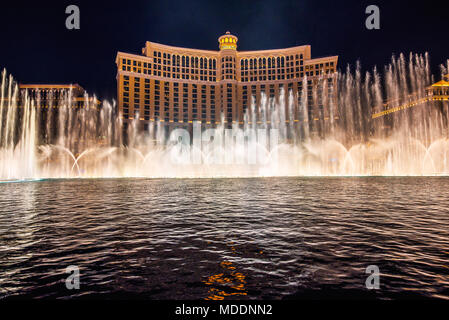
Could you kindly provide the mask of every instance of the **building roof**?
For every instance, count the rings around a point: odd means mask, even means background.
[[[80,84],[74,83],[76,84],[19,84],[19,88],[21,89],[40,90],[55,90],[68,89],[68,90],[72,89],[75,96],[75,101],[85,101],[86,99],[84,96],[85,92],[84,88],[79,85]],[[101,101],[94,96],[88,96],[88,100],[94,102],[98,105],[99,104],[101,104]]]
[[[442,80],[436,83],[432,84],[432,87],[447,87],[449,86],[449,82],[444,80]]]
[[[142,53],[144,57],[153,58],[147,54],[147,48],[153,48],[171,50],[176,51],[180,54],[192,54],[196,55],[201,54],[216,56],[219,56],[220,52],[219,50],[208,50],[188,48],[166,45],[150,41],[146,41],[146,46],[142,49]],[[242,56],[261,55],[267,55],[267,56],[271,54],[276,55],[286,54],[293,51],[306,51],[306,58],[309,59],[311,58],[311,45],[302,45],[298,46],[284,48],[249,51],[236,51],[237,55],[241,57]],[[117,52],[122,55],[128,53],[121,52]],[[130,55],[138,56],[134,54]],[[140,54],[139,57],[143,57]]]
[[[84,92],[84,89],[78,84],[19,84],[19,88],[22,89],[42,89],[40,90],[47,89],[68,89],[72,88],[73,89],[77,89]]]

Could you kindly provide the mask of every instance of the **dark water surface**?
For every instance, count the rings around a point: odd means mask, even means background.
[[[33,297],[141,298],[149,299],[251,299],[314,298],[415,298],[430,297],[449,298],[449,178],[266,178],[244,179],[140,179],[60,180],[0,184],[0,297],[26,298]],[[367,265],[377,265],[380,270],[380,289],[375,291],[365,289]],[[66,267],[72,265],[80,267],[80,290],[68,290],[65,285]]]

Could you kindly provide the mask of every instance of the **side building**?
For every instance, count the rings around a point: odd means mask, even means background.
[[[88,96],[84,89],[78,84],[19,84],[20,97],[24,100],[26,93],[29,98],[33,99],[39,108],[58,108],[70,102],[70,107],[77,108],[84,108],[93,106],[98,107],[102,102],[95,97]]]
[[[116,57],[117,73],[117,96],[119,112],[124,122],[138,118],[144,125],[154,120],[184,126],[196,120],[211,126],[221,123],[223,114],[225,124],[243,124],[244,115],[254,99],[256,108],[260,105],[263,92],[267,98],[275,99],[279,106],[287,106],[288,93],[293,94],[295,104],[301,103],[307,94],[308,119],[326,118],[327,106],[330,100],[323,101],[323,89],[328,97],[335,96],[333,92],[336,80],[337,56],[318,58],[312,58],[310,45],[299,46],[277,50],[237,51],[238,38],[228,32],[219,38],[219,51],[201,50],[169,46],[147,41],[141,55],[119,52]],[[299,121],[304,116],[298,113],[293,115],[294,119],[286,119],[286,121]]]
[[[39,143],[46,144],[55,144],[63,131],[70,137],[72,129],[86,130],[87,122],[100,114],[101,108],[101,101],[94,96],[89,96],[85,90],[79,84],[18,84],[19,93],[18,98],[18,106],[24,106],[28,98],[36,108],[37,112],[38,139]],[[104,143],[104,137],[94,137],[85,135],[71,140],[72,143],[85,143],[98,144]]]

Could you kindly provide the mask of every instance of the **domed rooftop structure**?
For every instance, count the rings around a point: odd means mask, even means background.
[[[225,34],[225,35],[220,36],[218,40],[220,50],[237,50],[237,46],[238,38],[230,33],[228,30]]]

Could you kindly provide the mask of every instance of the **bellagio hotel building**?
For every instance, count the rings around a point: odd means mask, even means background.
[[[223,119],[229,125],[243,122],[245,110],[250,107],[252,99],[259,105],[262,91],[268,97],[280,99],[282,87],[285,92],[293,91],[294,103],[300,103],[302,95],[308,94],[309,118],[326,117],[325,107],[322,101],[315,101],[311,90],[317,83],[325,81],[333,85],[324,87],[331,92],[334,82],[338,56],[311,59],[311,45],[298,46],[284,49],[252,51],[237,51],[238,38],[227,32],[218,39],[219,51],[202,50],[169,46],[147,41],[141,55],[118,52],[116,59],[117,68],[118,106],[121,117],[127,122],[139,117],[140,123],[147,124],[151,121],[159,121],[184,126],[196,121],[212,126],[220,123]],[[294,114],[295,119],[288,119],[285,121],[300,121],[300,114]],[[288,104],[277,101],[279,107],[284,107]],[[287,99],[288,93],[283,96]]]

